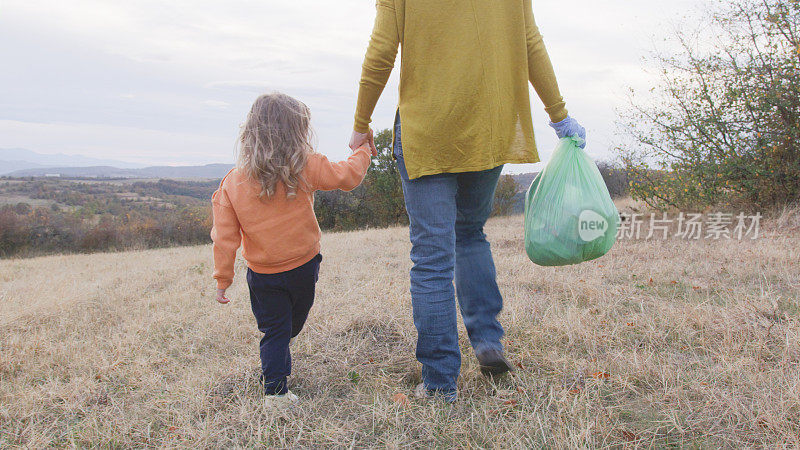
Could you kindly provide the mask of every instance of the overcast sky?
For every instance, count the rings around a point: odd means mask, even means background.
[[[375,15],[374,0],[224,0],[124,0],[0,0],[0,148],[20,147],[43,153],[68,153],[147,164],[198,164],[233,161],[236,133],[255,96],[277,89],[299,98],[310,106],[321,152],[338,159],[346,156],[361,64]],[[614,131],[615,108],[625,105],[626,86],[647,87],[652,81],[640,58],[676,24],[690,24],[704,0],[606,0],[534,0],[534,12],[552,58],[570,113],[589,129],[589,153],[596,158],[608,158]],[[373,115],[373,129],[389,128],[397,102],[397,69]],[[536,133],[543,161],[556,141],[540,102],[531,89]],[[516,166],[509,169],[516,172],[539,168]]]

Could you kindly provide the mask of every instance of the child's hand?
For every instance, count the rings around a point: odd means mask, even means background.
[[[219,303],[223,304],[227,304],[231,301],[225,296],[226,290],[227,289],[217,289],[217,294],[216,299]]]

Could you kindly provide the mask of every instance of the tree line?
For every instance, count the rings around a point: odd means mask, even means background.
[[[27,197],[50,206],[33,206],[27,202],[0,206],[0,257],[152,248],[210,243],[209,232],[212,225],[210,198],[220,181],[189,181],[167,180],[133,182],[114,180],[56,180],[29,178],[0,181],[0,197]],[[315,211],[322,229],[340,231],[408,224],[399,173],[391,155],[391,131],[387,129],[378,133],[375,140],[380,154],[374,158],[363,183],[351,193],[338,191],[316,192]],[[501,182],[497,192],[496,214],[512,213],[513,199],[518,190],[516,183],[509,176]]]
[[[151,248],[210,243],[209,232],[212,225],[210,199],[220,180],[197,181],[165,180],[151,181],[102,180],[58,180],[29,178],[0,181],[0,197],[27,197],[50,206],[36,206],[23,202],[0,207],[0,257]],[[315,193],[315,212],[322,230],[345,231],[366,228],[380,228],[408,223],[400,176],[392,154],[392,130],[386,129],[378,132],[375,138],[378,155],[374,158],[362,184],[352,192],[332,191]],[[504,174],[498,183],[494,200],[494,215],[521,213],[526,177],[519,180]],[[599,167],[612,193],[624,195],[628,183],[620,178],[626,172],[608,163],[599,163]]]

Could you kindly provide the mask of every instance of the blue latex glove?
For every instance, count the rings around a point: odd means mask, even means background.
[[[559,139],[566,137],[580,137],[583,141],[579,148],[585,148],[586,132],[585,128],[579,124],[576,120],[568,116],[566,119],[556,123],[550,122],[550,126],[555,130]]]

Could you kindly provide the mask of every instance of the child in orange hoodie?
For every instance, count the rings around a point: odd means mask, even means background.
[[[302,102],[283,94],[261,95],[254,103],[242,129],[238,165],[225,176],[212,198],[214,224],[210,235],[213,241],[214,277],[217,281],[217,301],[224,304],[229,303],[224,291],[232,284],[236,252],[240,245],[248,267],[247,274],[252,309],[259,329],[264,335],[259,344],[264,386],[267,402],[279,405],[295,403],[298,398],[287,389],[287,377],[291,372],[290,339],[298,335],[304,324],[313,303],[321,256],[320,251],[321,232],[314,213],[313,204],[315,190],[352,190],[362,182],[370,163],[371,148],[363,146],[354,151],[346,161],[331,163],[325,156],[315,152],[310,142],[310,111]]]

